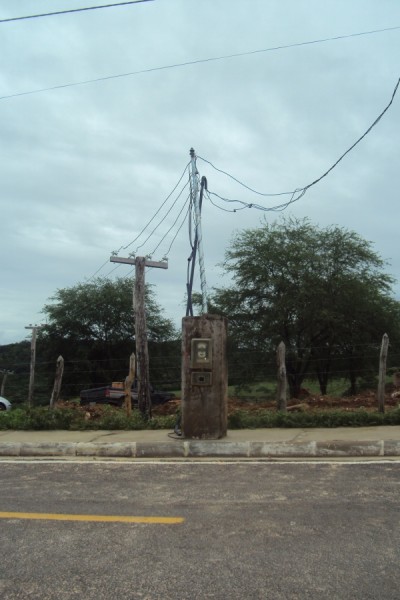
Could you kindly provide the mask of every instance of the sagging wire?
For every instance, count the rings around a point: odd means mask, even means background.
[[[152,217],[147,223],[138,235],[130,242],[126,245],[121,246],[117,252],[128,249],[131,246],[138,240],[157,216],[167,202],[174,193],[178,187],[184,177],[187,170],[190,164],[191,163],[187,163],[185,167],[183,172],[178,181],[172,190],[165,199]],[[180,191],[182,192],[184,188]],[[187,183],[185,186],[186,187]]]
[[[225,202],[235,202],[240,203],[243,207],[252,208],[267,212],[277,212],[284,211],[287,207],[301,199],[310,188],[318,183],[324,178],[342,161],[344,157],[352,151],[368,134],[378,123],[391,106],[398,89],[400,82],[400,77],[394,88],[390,101],[379,115],[361,136],[335,161],[333,165],[320,176],[309,184],[301,188],[297,188],[290,192],[270,193],[264,193],[254,189],[241,181],[237,178],[225,171],[216,167],[213,163],[199,156],[198,158],[209,165],[217,171],[224,174],[236,182],[240,185],[253,193],[266,197],[272,197],[286,195],[292,196],[288,201],[271,207],[267,207],[254,203],[247,203],[243,201],[223,197],[213,192],[209,192],[208,198],[212,195]],[[237,212],[238,208],[227,212]],[[222,210],[226,210],[215,204],[213,204]]]
[[[170,232],[174,227],[179,219],[184,210],[187,205],[190,198],[190,195],[188,195],[185,201],[174,222],[161,239],[160,241],[154,249],[151,254],[154,254],[159,247]],[[182,227],[187,215],[189,211],[190,203],[186,213],[185,217],[183,221],[179,227],[167,252],[165,255],[166,257],[170,251],[172,244],[175,240],[177,235]]]
[[[111,255],[118,255],[121,250],[126,250],[139,239],[156,217],[176,190],[184,177],[189,167],[190,163],[187,163],[185,167],[183,172],[178,181],[172,190],[165,199],[152,217],[141,231],[129,244],[120,246],[119,249],[111,252]],[[93,280],[98,273],[110,262],[108,258],[95,272],[92,276],[88,278],[88,282],[89,281]],[[116,270],[121,265],[117,265],[104,277],[106,277]]]
[[[136,254],[138,250],[144,246],[152,236],[158,228],[165,220],[165,219],[170,213],[178,201],[184,191],[189,184],[189,180],[181,190],[171,206],[164,216],[154,228],[148,236],[142,243],[137,246],[134,252],[134,254]]]

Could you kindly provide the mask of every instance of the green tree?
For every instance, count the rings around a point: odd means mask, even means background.
[[[27,400],[28,393],[30,366],[31,350],[29,341],[23,341],[6,345],[0,345],[0,369],[12,371],[14,375],[10,375],[7,379],[5,387],[5,397],[14,403],[21,403]]]
[[[341,360],[348,359],[346,370],[351,382],[355,385],[355,379],[366,367],[366,349],[368,344],[379,344],[384,331],[392,341],[399,341],[400,304],[391,297],[393,278],[384,271],[385,263],[373,249],[371,243],[361,238],[357,233],[335,226],[322,229],[305,219],[285,219],[269,224],[265,222],[260,228],[243,230],[236,234],[225,256],[224,268],[232,277],[233,283],[230,287],[216,289],[211,300],[216,310],[229,317],[229,328],[239,346],[248,349],[262,349],[271,354],[281,340],[285,341],[287,352],[287,370],[291,396],[298,397],[304,377],[314,372],[318,378],[322,394],[326,393],[327,383]]]
[[[58,290],[42,310],[47,318],[47,324],[40,333],[40,340],[45,342],[46,354],[51,364],[51,376],[57,357],[60,353],[66,361],[63,390],[67,389],[67,395],[72,396],[85,386],[109,383],[113,380],[120,380],[125,377],[129,362],[129,355],[135,350],[133,296],[133,281],[128,278],[120,278],[114,281],[104,278],[98,278],[90,282]],[[177,335],[171,320],[164,317],[151,286],[146,285],[145,297],[147,329],[150,349],[162,345],[165,352],[169,352],[169,345],[173,345]]]

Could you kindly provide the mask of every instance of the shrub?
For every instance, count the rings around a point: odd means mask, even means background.
[[[10,411],[0,412],[0,429],[29,430],[82,429],[121,430],[174,429],[177,415],[159,416],[146,420],[137,410],[133,411],[131,416],[127,417],[125,412],[106,405],[98,418],[86,420],[83,412],[72,409],[50,409],[49,407],[19,408]],[[228,429],[261,428],[306,428],[319,427],[323,428],[371,426],[382,425],[400,425],[400,407],[385,413],[362,411],[335,411],[331,410],[302,412],[297,413],[289,412],[278,412],[261,409],[249,412],[243,409],[237,410],[228,416]]]
[[[0,413],[0,429],[35,430],[70,429],[75,416],[74,411],[64,409],[62,410],[52,410],[47,407],[36,407],[31,409],[18,408],[4,413]]]
[[[354,427],[384,425],[400,425],[400,407],[387,413],[371,412],[361,410],[352,412],[344,411],[323,411],[291,413],[292,412],[274,412],[266,410],[262,410],[249,413],[243,410],[234,411],[228,418],[228,428],[232,429],[251,428],[270,428],[274,427],[293,428],[306,428],[319,427],[323,428],[346,427]]]
[[[133,411],[129,418],[123,410],[119,410],[109,406],[105,406],[102,416],[98,419],[90,421],[90,428],[105,430],[142,430],[147,428],[147,423],[145,418],[137,411]]]
[[[0,412],[0,430],[12,429],[19,430],[29,429],[28,420],[27,414],[25,410],[18,408],[10,411]]]
[[[167,415],[165,416],[161,416],[153,417],[147,424],[147,429],[174,429],[176,423],[177,417],[174,415]]]

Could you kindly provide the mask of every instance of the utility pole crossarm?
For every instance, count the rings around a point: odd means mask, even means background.
[[[135,265],[137,259],[133,258],[126,258],[114,256],[110,256],[110,262],[119,263],[124,264]],[[168,269],[168,262],[165,261],[161,262],[152,261],[145,259],[144,264],[144,266],[149,267]]]

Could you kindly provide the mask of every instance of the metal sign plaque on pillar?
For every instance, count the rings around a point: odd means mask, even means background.
[[[184,317],[182,321],[182,430],[184,437],[191,439],[218,439],[225,436],[227,432],[227,384],[228,376],[226,352],[227,326],[227,320],[221,316],[205,314],[197,317]]]

